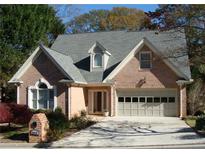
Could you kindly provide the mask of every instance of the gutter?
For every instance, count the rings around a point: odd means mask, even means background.
[[[191,79],[188,79],[190,80],[179,80],[175,82],[179,85],[185,85],[190,84],[195,80]]]
[[[10,84],[23,84],[23,81],[19,81],[17,80],[13,81],[11,80],[7,82]]]

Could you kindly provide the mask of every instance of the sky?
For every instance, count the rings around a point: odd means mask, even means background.
[[[144,10],[145,12],[149,11],[153,11],[159,6],[156,4],[88,4],[86,5],[78,5],[79,7],[82,11],[82,13],[88,12],[93,9],[106,9],[110,10],[114,7],[120,7],[118,6],[123,7],[121,6],[131,8],[136,8]]]
[[[73,4],[72,7],[74,11],[76,7],[78,11],[72,15],[72,17],[66,17],[66,16],[67,15],[63,15],[65,11],[64,8],[66,8],[66,5],[58,5],[60,8],[60,14],[62,15],[59,15],[62,19],[64,23],[68,22],[74,15],[75,16],[85,13],[89,12],[90,10],[97,9],[95,10],[103,9],[110,10],[114,7],[122,7],[135,8],[140,9],[146,12],[150,11],[154,11],[154,10],[159,7],[158,6],[157,4]],[[65,17],[63,17],[61,16],[65,16]]]

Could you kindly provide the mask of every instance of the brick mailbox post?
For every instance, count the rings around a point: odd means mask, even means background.
[[[49,129],[49,122],[45,114],[43,113],[37,113],[39,114],[34,114],[31,119],[29,123],[29,142],[31,143],[35,143],[46,142],[47,140],[47,133]]]

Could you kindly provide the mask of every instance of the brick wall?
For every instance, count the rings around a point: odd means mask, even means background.
[[[139,53],[134,57],[127,63],[114,78],[114,79],[116,83],[116,88],[137,88],[135,87],[144,88],[177,88],[176,80],[178,79],[178,76],[163,62],[161,58],[157,56],[152,52],[152,68],[149,70],[140,70],[139,55]],[[151,51],[148,47],[144,46],[146,47],[142,48],[141,52],[146,51]],[[145,79],[145,83],[141,82]]]
[[[28,69],[22,76],[22,77],[19,79],[23,81],[23,83],[19,88],[19,104],[28,104],[28,98],[27,90],[28,86],[34,86],[37,81],[41,78],[42,78],[46,79],[49,83],[51,85],[55,85],[57,88],[57,105],[61,107],[65,113],[65,96],[66,86],[57,82],[61,79],[65,77],[47,56],[43,53],[42,52],[39,56]]]

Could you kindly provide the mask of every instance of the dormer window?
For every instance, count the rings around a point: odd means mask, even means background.
[[[140,69],[150,69],[152,64],[151,57],[151,52],[142,52],[139,54],[140,58]]]
[[[101,53],[97,53],[95,54],[94,55],[94,67],[102,67],[102,61],[103,55]]]
[[[91,73],[93,71],[102,71],[106,69],[108,62],[108,60],[111,55],[100,43],[96,41],[96,43],[90,48],[88,52],[90,55],[90,69]]]

